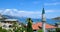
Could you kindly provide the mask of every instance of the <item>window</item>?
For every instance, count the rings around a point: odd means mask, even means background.
[[[9,28],[13,27],[11,26],[13,25],[9,25]]]

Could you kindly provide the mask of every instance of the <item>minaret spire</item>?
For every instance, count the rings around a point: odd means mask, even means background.
[[[46,21],[45,16],[45,11],[43,7],[42,14],[42,22],[45,22]]]
[[[43,7],[42,14],[45,14],[44,8]]]
[[[46,24],[45,12],[45,11],[43,7],[42,14],[42,26],[43,32],[46,32],[45,25],[46,27],[45,23]]]

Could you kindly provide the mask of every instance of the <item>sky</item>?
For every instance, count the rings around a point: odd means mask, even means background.
[[[26,17],[37,18],[41,18],[41,13],[44,6],[46,18],[50,18],[59,17],[60,15],[60,0],[0,0],[0,13],[3,15],[7,15],[20,17]]]

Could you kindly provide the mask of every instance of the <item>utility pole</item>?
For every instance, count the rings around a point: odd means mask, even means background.
[[[42,14],[42,28],[43,32],[46,32],[45,25],[46,27],[46,23],[45,12],[43,7]]]

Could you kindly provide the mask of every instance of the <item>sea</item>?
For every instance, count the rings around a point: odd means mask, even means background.
[[[58,20],[46,19],[46,23],[49,24],[55,25],[55,23],[60,22],[60,20]],[[42,22],[42,20],[40,19],[32,19],[33,23]],[[26,24],[27,22],[27,20],[25,19],[20,19],[20,23],[21,22]]]

